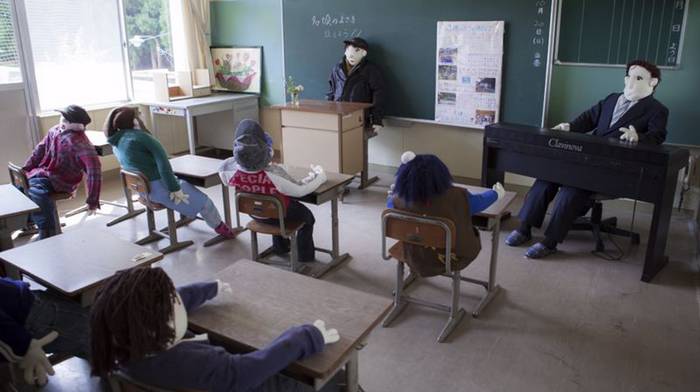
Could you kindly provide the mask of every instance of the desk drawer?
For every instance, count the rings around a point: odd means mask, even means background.
[[[330,131],[339,131],[339,119],[337,114],[322,113],[308,112],[292,110],[281,110],[281,125],[284,127],[290,127],[312,129],[320,129]]]

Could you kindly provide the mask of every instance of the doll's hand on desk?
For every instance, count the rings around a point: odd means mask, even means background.
[[[226,282],[224,282],[219,279],[216,280],[217,286],[217,296],[224,295],[229,296],[233,294],[232,288],[230,284]]]
[[[620,137],[620,141],[627,141],[631,143],[635,143],[639,141],[639,137],[634,126],[633,125],[629,125],[629,127],[623,127],[618,130],[623,133]]]
[[[498,197],[498,200],[502,199],[505,196],[506,192],[503,186],[500,182],[498,182],[491,188],[497,193]]]
[[[24,370],[24,379],[27,384],[42,386],[48,382],[48,375],[55,375],[54,370],[47,357],[43,347],[49,344],[57,338],[58,334],[55,330],[40,339],[32,339],[26,353],[19,363],[20,368]]]
[[[321,333],[323,337],[325,344],[330,344],[339,341],[340,337],[339,333],[338,333],[337,329],[331,328],[333,329],[327,329],[324,321],[320,320],[316,320],[312,325],[317,328]]]
[[[564,131],[570,131],[570,124],[568,123],[561,123],[552,128],[553,130]]]

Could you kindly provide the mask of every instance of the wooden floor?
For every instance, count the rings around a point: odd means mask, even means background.
[[[572,233],[558,253],[544,260],[528,260],[523,257],[524,248],[511,248],[501,243],[497,279],[504,290],[478,319],[465,319],[446,344],[437,344],[435,340],[445,319],[445,314],[411,306],[388,328],[378,328],[370,337],[368,346],[360,353],[360,382],[366,391],[439,392],[486,391],[698,391],[700,383],[700,283],[695,241],[692,236],[690,220],[686,214],[674,212],[668,248],[671,263],[649,284],[640,281],[645,245],[651,217],[649,206],[639,205],[633,226],[642,236],[642,245],[629,247],[625,239],[615,238],[627,254],[621,261],[606,261],[591,255],[593,245],[589,232]],[[390,298],[394,276],[394,263],[381,260],[380,215],[391,176],[384,175],[379,185],[362,192],[353,190],[340,207],[341,248],[353,256],[348,263],[326,276],[325,280]],[[203,222],[197,222],[178,231],[181,238],[195,240],[195,245],[168,256],[159,264],[180,284],[205,279],[239,259],[251,257],[248,233],[235,240],[204,249],[201,243],[213,234]],[[81,214],[68,220],[68,231],[78,223],[109,231],[127,240],[134,240],[146,234],[145,216],[107,228],[103,224],[122,211],[105,207],[103,214],[88,218]],[[59,368],[60,376],[46,390],[100,390],[100,383],[85,378],[85,365],[73,360]],[[439,301],[447,301],[450,283],[444,279],[434,278],[417,284],[412,294]],[[315,239],[320,246],[330,247],[330,205],[311,207],[316,216]],[[487,232],[482,237],[484,252],[463,274],[482,278],[486,276],[490,236]],[[617,201],[605,204],[604,216],[618,215],[622,227],[631,225],[631,203]],[[462,286],[461,305],[469,310],[476,304],[481,288]],[[115,180],[107,180],[103,198],[119,198],[121,194]],[[207,191],[220,209],[222,204],[220,190],[213,187]],[[517,224],[517,219],[510,219],[502,230],[501,239]],[[269,238],[262,238],[261,248],[269,243]],[[519,199],[514,207],[516,213],[520,205]]]

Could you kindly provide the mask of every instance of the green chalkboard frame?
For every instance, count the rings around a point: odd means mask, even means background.
[[[570,0],[558,0],[556,10],[555,38],[554,47],[554,65],[573,66],[615,67],[625,67],[627,63],[574,62],[560,60],[560,55],[559,50],[561,41],[562,21],[562,13],[565,2]],[[660,69],[676,70],[681,68],[685,40],[686,36],[688,16],[690,6],[689,5],[690,0],[684,0],[684,6],[681,31],[680,32],[679,45],[677,59],[675,65],[658,65]]]

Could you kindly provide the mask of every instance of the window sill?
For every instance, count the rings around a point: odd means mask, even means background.
[[[135,101],[121,101],[117,102],[104,103],[100,104],[87,105],[81,106],[89,112],[92,111],[103,110],[115,108],[120,106],[131,105],[139,105],[139,103]],[[49,110],[47,111],[42,111],[37,114],[37,118],[44,118],[61,115],[54,110]]]

